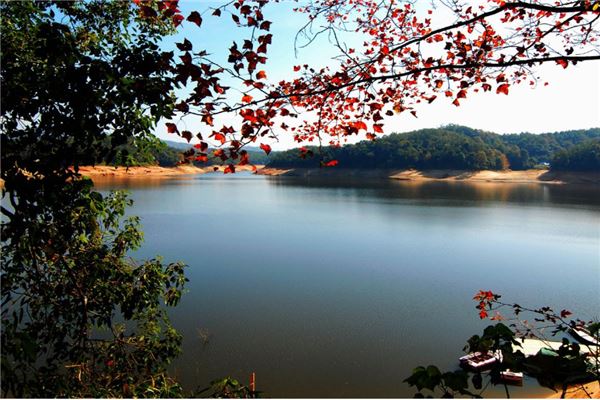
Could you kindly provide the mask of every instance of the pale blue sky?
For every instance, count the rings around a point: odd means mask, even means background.
[[[532,89],[526,85],[512,87],[509,96],[486,93],[473,93],[457,107],[451,104],[451,99],[440,98],[431,104],[424,104],[417,108],[418,118],[405,113],[386,119],[386,133],[411,131],[415,129],[437,127],[450,123],[459,124],[500,133],[516,133],[526,131],[536,133],[575,129],[582,129],[600,126],[600,62],[595,61],[565,68],[555,65],[545,65],[540,70],[542,75],[550,84]],[[333,65],[331,48],[324,37],[303,49],[299,49],[297,58],[294,52],[294,37],[305,21],[305,15],[293,12],[296,2],[284,1],[278,4],[268,4],[264,9],[265,19],[272,21],[271,30],[273,41],[268,54],[269,59],[265,67],[258,67],[267,71],[268,79],[276,81],[292,77],[294,65],[307,63],[314,66]],[[235,38],[240,42],[244,31],[236,26],[228,14],[224,13],[220,18],[214,17],[208,12],[203,15],[202,28],[186,21],[178,34],[164,40],[165,49],[175,49],[174,43],[182,41],[185,36],[193,43],[195,51],[205,49],[226,64],[228,49]],[[181,0],[180,7],[186,16],[193,10],[202,10],[224,3],[219,1],[189,1]],[[194,132],[206,130],[206,126],[199,123],[198,117],[189,117],[177,124]],[[273,143],[273,149],[293,148],[294,142],[283,131],[279,136],[279,143]],[[171,140],[183,140],[176,136],[167,134],[162,122],[155,131],[159,137]],[[233,119],[223,121],[233,123]]]

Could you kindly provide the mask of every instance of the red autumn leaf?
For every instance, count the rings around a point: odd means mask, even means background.
[[[166,125],[168,133],[174,133],[178,132],[177,126],[173,123],[167,123],[164,125]]]
[[[176,43],[176,46],[179,50],[184,51],[188,51],[192,50],[192,43],[187,39],[183,39],[185,40],[181,43]]]
[[[481,319],[485,319],[488,315],[487,311],[483,310],[482,309],[479,313],[480,320]]]
[[[293,70],[296,72],[300,71],[301,67],[299,66],[295,66],[294,65]]]
[[[463,90],[461,90],[457,93],[457,97],[458,99],[462,98],[466,98],[466,92],[463,88]]]
[[[240,166],[246,165],[249,164],[249,156],[246,150],[242,150],[240,153],[240,160],[238,164]]]
[[[325,167],[333,167],[339,164],[338,160],[331,160],[324,164]]]
[[[180,56],[180,58],[184,64],[188,65],[191,64],[192,60],[192,58],[189,52],[186,52],[184,55]]]
[[[212,126],[214,122],[213,117],[210,115],[205,115],[202,117],[202,121],[206,123],[208,125]]]
[[[197,11],[193,11],[188,17],[187,20],[194,23],[195,23],[199,28],[202,22],[202,19],[200,15]]]
[[[494,316],[490,318],[490,320],[497,321],[505,320],[504,319],[504,318],[500,313],[496,312]]]
[[[196,156],[195,160],[199,162],[203,162],[204,163],[208,161],[208,159],[207,155],[198,155],[200,156]]]
[[[142,6],[141,8],[140,6],[140,10],[144,18],[152,18],[157,16],[156,11],[150,7],[146,6]]]
[[[506,95],[508,95],[509,91],[509,84],[504,83],[504,84],[499,85],[496,91],[497,94],[503,93]]]
[[[566,318],[571,315],[572,315],[572,312],[571,312],[567,310],[563,309],[560,314],[561,318]]]
[[[185,130],[181,132],[181,136],[187,140],[188,142],[188,144],[191,140],[193,136],[193,135],[190,131],[186,130]]]
[[[436,88],[438,88],[438,89],[442,87],[444,83],[443,80],[436,80],[435,83]]]
[[[212,14],[213,16],[217,16],[217,17],[221,15],[221,10],[218,8],[214,10]]]
[[[260,148],[268,155],[271,151],[271,146],[267,144],[260,144]]]
[[[173,24],[176,26],[179,26],[184,19],[184,16],[180,14],[177,14],[172,17]]]
[[[369,106],[372,112],[373,111],[378,110],[382,110],[384,106],[384,104],[380,103],[373,102],[369,104]]]
[[[446,91],[445,94],[446,97],[451,97],[453,96],[453,92],[451,91]]]
[[[231,164],[230,164],[223,170],[224,174],[233,173],[235,173],[235,166]]]
[[[221,142],[221,144],[224,144],[226,141],[226,136],[219,132],[213,131],[213,134],[209,137],[214,137],[216,141],[217,140]]]
[[[459,105],[460,107],[460,103],[457,97],[452,103],[454,105],[458,107]]]
[[[366,138],[369,140],[374,140],[376,139],[376,135],[371,133],[366,133]]]
[[[564,68],[566,69],[568,66],[568,61],[563,59],[560,59],[555,62],[560,65]]]
[[[373,127],[374,131],[378,133],[383,133],[383,125],[381,124],[374,124]]]
[[[241,100],[243,101],[241,102],[247,103],[251,102],[253,98],[253,97],[247,94],[243,96]]]
[[[256,75],[256,78],[259,79],[265,79],[267,78],[266,73],[264,70],[259,71]]]
[[[224,153],[223,149],[217,149],[213,151],[213,156],[215,157],[219,157],[221,158],[226,157],[225,152]]]
[[[357,130],[364,129],[362,130],[367,130],[367,124],[362,121],[357,121],[349,124],[350,126],[356,128]]]

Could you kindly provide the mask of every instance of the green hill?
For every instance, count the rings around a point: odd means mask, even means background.
[[[325,147],[319,152],[317,148],[306,148],[315,156],[300,158],[298,149],[272,154],[268,167],[281,168],[318,167],[321,161],[337,160],[340,168],[385,168],[400,169],[404,168],[431,169],[497,170],[509,168],[515,170],[529,169],[552,161],[554,154],[592,139],[600,138],[600,128],[553,133],[535,134],[528,133],[503,135],[456,125],[449,125],[438,129],[425,129],[399,134],[391,134],[372,141],[365,141],[337,148]]]

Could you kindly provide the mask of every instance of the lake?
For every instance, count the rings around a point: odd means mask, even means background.
[[[415,391],[402,382],[415,366],[435,364],[445,369],[455,369],[467,339],[491,323],[479,320],[472,297],[480,288],[500,293],[505,301],[535,307],[547,305],[572,310],[577,318],[600,319],[600,188],[567,185],[374,181],[267,177],[240,173],[233,175],[210,174],[155,180],[98,180],[99,190],[129,188],[135,203],[129,214],[141,216],[146,241],[136,256],[149,257],[160,254],[168,261],[186,261],[189,283],[181,304],[170,312],[174,324],[184,335],[183,354],[172,368],[187,390],[205,386],[214,378],[232,375],[247,383],[251,372],[256,372],[257,387],[267,397],[412,397]],[[551,393],[528,378],[523,388],[510,389],[513,397],[544,396]],[[487,390],[486,395],[504,396],[504,388]]]

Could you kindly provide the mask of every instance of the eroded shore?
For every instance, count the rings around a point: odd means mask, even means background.
[[[150,178],[157,178],[174,176],[179,175],[185,175],[202,174],[215,171],[213,166],[199,167],[188,165],[182,165],[175,167],[145,166],[133,167],[93,166],[84,166],[79,168],[79,173],[93,179],[97,177]],[[238,166],[235,171],[252,171],[252,166]],[[218,170],[222,172],[225,166],[217,166]],[[264,166],[257,166],[258,169]]]
[[[555,172],[546,170],[504,171],[493,171],[489,170],[479,171],[451,170],[435,170],[421,171],[412,169],[402,170],[374,169],[345,169],[341,168],[289,169],[263,168],[257,172],[262,175],[277,176],[318,177],[357,178],[373,179],[378,178],[387,178],[408,181],[443,181],[513,183],[547,183],[562,184],[566,183],[583,184],[600,184],[600,172]]]
[[[423,181],[437,181],[515,183],[586,184],[600,184],[600,172],[555,172],[546,170],[504,171],[493,171],[437,170],[421,171],[412,169],[402,170],[374,169],[316,168],[306,169],[302,168],[292,169],[269,168],[258,164],[256,174],[270,176],[322,177],[373,179],[391,179],[418,182]],[[214,172],[214,166],[199,167],[191,166],[163,167],[156,166],[124,167],[100,166],[84,166],[79,168],[80,173],[93,179],[98,177],[131,178],[160,178],[181,175],[201,174]],[[254,171],[253,166],[236,166],[236,171]],[[223,172],[224,166],[219,166],[217,170]],[[4,182],[0,178],[0,189]]]

